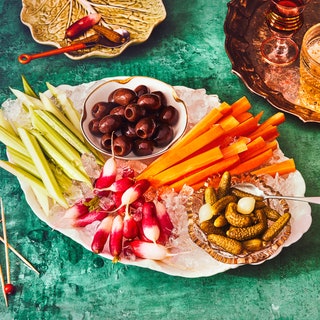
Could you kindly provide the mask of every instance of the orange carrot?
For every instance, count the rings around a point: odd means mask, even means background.
[[[251,134],[249,136],[252,140],[260,136],[264,138],[264,140],[269,141],[267,140],[275,139],[279,134],[277,126],[272,125],[268,125],[268,126],[264,128],[261,130],[257,130],[255,131]]]
[[[237,116],[242,113],[248,111],[251,107],[251,105],[247,98],[247,97],[243,96],[245,97],[243,97],[239,99],[231,105],[232,111],[232,115],[236,117]]]
[[[216,147],[189,159],[184,161],[182,165],[181,164],[177,164],[165,170],[154,176],[149,178],[153,186],[156,187],[164,184],[162,182],[169,183],[173,182],[184,176],[190,174],[194,171],[210,165],[223,158],[223,155],[220,149],[220,147]]]
[[[227,170],[232,166],[236,164],[239,160],[239,156],[235,155],[226,159],[223,158],[214,164],[205,168],[201,170],[199,170],[189,175],[187,175],[183,178],[178,180],[170,185],[170,188],[174,188],[175,189],[178,193],[185,184],[190,186],[195,185],[201,183],[203,184],[210,176],[221,173]]]
[[[218,122],[223,129],[227,132],[231,130],[239,125],[239,121],[237,121],[235,117],[231,115],[227,115]]]
[[[266,120],[259,126],[258,131],[259,131],[265,128],[270,125],[277,126],[284,122],[285,121],[285,117],[284,113],[280,112],[277,112],[277,113],[273,115]]]
[[[271,142],[266,142],[260,137],[256,139],[253,142],[260,138],[263,140],[264,144],[262,146],[262,142],[260,146],[259,140],[256,145],[252,146],[253,145],[248,146],[248,150],[240,154],[240,158],[241,162],[244,162],[268,150],[269,149],[274,150],[277,148],[278,144],[276,140],[270,141]]]
[[[233,117],[237,118],[235,119],[241,123],[249,119],[250,118],[254,117],[253,116],[250,112],[244,112],[242,113]]]
[[[256,168],[257,168],[266,162],[272,157],[273,152],[270,148],[268,150],[244,162],[242,162],[236,166],[229,170],[231,175],[237,175],[245,172],[249,172]]]
[[[280,175],[288,174],[295,171],[296,170],[295,163],[293,159],[289,159],[281,162],[266,166],[256,170],[252,171],[252,174],[257,175],[264,175],[268,174],[274,177],[277,173]]]
[[[222,153],[224,158],[227,158],[236,155],[245,151],[248,150],[247,144],[245,140],[246,139],[241,139],[222,149],[221,150]]]
[[[178,151],[174,148],[170,149],[165,153],[148,166],[138,177],[140,179],[148,178],[153,176],[174,165],[189,157],[209,144],[207,143],[214,141],[224,134],[224,131],[219,124],[215,124],[210,129],[194,139],[193,142],[182,147]]]

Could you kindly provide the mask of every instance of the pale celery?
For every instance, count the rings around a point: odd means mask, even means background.
[[[39,108],[43,109],[43,104],[40,99],[30,96],[27,94],[16,89],[10,88],[10,89],[20,102],[28,108]]]
[[[55,200],[62,206],[66,208],[68,207],[67,202],[56,180],[45,156],[41,149],[39,144],[34,136],[26,130],[22,128],[18,128],[18,132],[21,138],[29,153],[32,160],[33,160],[34,164],[37,168],[43,182],[49,193],[51,197]]]
[[[24,90],[24,91],[26,94],[35,98],[38,98],[37,94],[35,92],[32,87],[24,76],[22,74],[21,79],[22,77],[22,82]]]
[[[60,89],[55,87],[48,82],[46,82],[46,84],[48,88],[51,93],[57,100],[60,105],[60,106],[64,113],[67,117],[73,124],[77,130],[81,132],[80,123],[80,113],[76,110],[72,101],[67,96],[66,92]]]
[[[0,127],[2,127],[8,132],[13,135],[16,135],[16,133],[10,122],[11,121],[8,121],[5,117],[2,109],[0,109]]]
[[[33,127],[39,131],[59,152],[80,170],[85,173],[82,163],[80,153],[55,130],[35,112],[31,112],[31,119]]]
[[[42,179],[41,178],[30,156],[21,153],[9,147],[7,147],[7,151],[9,158],[10,162],[11,162],[17,165],[26,171],[27,171],[31,174],[32,174],[38,178]]]
[[[26,182],[31,186],[36,188],[43,193],[47,195],[49,195],[49,194],[43,182],[38,178],[26,171],[20,167],[8,161],[2,160],[0,160],[0,167],[12,174],[16,176],[17,178],[22,180]]]
[[[32,130],[31,132],[37,139],[41,146],[44,151],[53,162],[60,167],[63,172],[72,179],[78,181],[84,182],[90,186],[92,185],[90,180],[87,175],[84,174],[80,171],[67,159],[51,144],[46,139],[40,132],[36,130]]]
[[[20,138],[15,135],[14,135],[9,132],[4,128],[0,126],[0,141],[11,148],[23,154],[28,154],[28,152],[25,146],[21,140]]]

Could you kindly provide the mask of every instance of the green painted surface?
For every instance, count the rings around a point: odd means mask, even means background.
[[[310,229],[299,242],[283,250],[278,257],[259,266],[246,266],[207,278],[189,279],[174,277],[148,270],[111,263],[96,256],[59,233],[51,230],[36,217],[28,206],[17,181],[12,175],[0,170],[0,194],[3,198],[7,214],[8,239],[25,256],[29,258],[42,274],[38,277],[23,265],[15,256],[11,255],[12,282],[17,286],[17,293],[9,298],[9,308],[5,307],[0,295],[0,320],[19,319],[70,319],[171,319],[316,319],[320,318],[319,296],[320,262],[320,206],[312,206],[313,223]],[[11,96],[8,87],[21,88],[20,74],[24,74],[39,92],[45,90],[45,80],[57,85],[64,83],[74,85],[110,76],[127,75],[142,75],[155,77],[173,85],[183,85],[195,88],[206,88],[208,93],[217,93],[223,101],[233,102],[245,94],[253,105],[253,113],[264,109],[265,117],[277,111],[262,99],[250,93],[238,78],[231,73],[231,66],[224,49],[224,36],[223,25],[227,11],[227,0],[212,1],[196,0],[188,2],[180,0],[164,1],[167,11],[167,19],[154,30],[149,40],[143,44],[128,49],[119,57],[112,59],[90,59],[82,61],[71,61],[63,55],[35,61],[23,66],[16,61],[20,53],[42,51],[50,48],[34,42],[27,27],[20,22],[21,3],[17,0],[1,0],[0,5],[1,26],[0,31],[0,103]],[[294,157],[298,168],[305,177],[308,196],[320,194],[319,126],[314,124],[304,124],[295,117],[287,115],[287,122],[280,127],[281,136],[279,140],[282,149],[288,157]],[[4,253],[2,245],[0,251],[0,263],[4,266]],[[0,157],[5,159],[5,148],[1,145]]]

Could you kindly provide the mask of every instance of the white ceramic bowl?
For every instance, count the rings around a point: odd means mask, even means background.
[[[172,141],[163,148],[155,147],[152,154],[145,156],[138,156],[131,152],[125,157],[115,156],[120,159],[133,160],[140,160],[152,158],[158,156],[168,150],[172,144],[180,138],[184,133],[186,129],[188,121],[188,116],[185,104],[177,95],[173,87],[163,82],[153,78],[138,76],[135,77],[121,78],[110,80],[96,87],[88,96],[85,101],[81,121],[81,128],[84,136],[93,147],[100,152],[111,157],[111,153],[102,148],[100,144],[100,137],[91,133],[89,129],[89,124],[93,117],[91,113],[91,110],[95,103],[107,100],[110,94],[115,90],[119,88],[128,88],[133,90],[140,85],[145,85],[152,91],[161,91],[166,97],[167,104],[175,107],[179,114],[178,122],[173,127],[174,135]]]

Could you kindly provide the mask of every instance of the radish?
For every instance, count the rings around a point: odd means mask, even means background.
[[[95,197],[93,198],[89,198],[81,199],[78,201],[72,206],[65,211],[65,213],[64,218],[73,220],[78,218],[84,215],[98,207],[99,203],[99,198]]]
[[[134,240],[130,242],[130,246],[135,256],[139,258],[157,260],[162,260],[168,257],[173,256],[173,254],[170,254],[165,246],[151,242],[147,242],[139,240]]]
[[[93,252],[97,254],[102,252],[105,245],[108,239],[109,235],[111,231],[113,220],[113,216],[108,216],[102,220],[95,233],[92,241],[91,248]]]
[[[120,207],[125,206],[127,206],[131,204],[138,199],[146,192],[150,185],[149,181],[145,179],[141,179],[141,180],[136,181],[134,185],[127,189],[123,194],[121,198],[121,202]]]
[[[123,236],[128,239],[133,239],[138,236],[139,232],[137,222],[135,221],[133,216],[128,213],[126,213],[124,218],[123,225]]]
[[[97,13],[92,13],[78,20],[72,24],[67,28],[65,36],[72,39],[82,34],[86,31],[90,29],[91,27],[99,22],[101,18],[101,14]]]
[[[146,202],[143,204],[142,213],[142,220],[141,222],[143,234],[144,234],[146,238],[155,243],[159,238],[160,234],[160,229],[156,215],[156,207],[154,203],[155,202]]]
[[[118,262],[120,258],[119,257],[122,251],[123,233],[123,217],[120,215],[116,215],[116,216],[113,221],[111,231],[109,237],[109,249],[110,253],[113,257],[113,261],[114,263]]]
[[[95,188],[97,189],[101,189],[105,188],[110,187],[113,182],[115,182],[117,173],[117,166],[114,157],[111,157],[106,161],[104,165],[101,173],[99,177],[96,179],[95,184]]]
[[[169,215],[164,204],[159,201],[155,201],[156,213],[160,228],[160,237],[162,241],[167,242],[173,231],[174,227],[172,223]]]
[[[109,187],[103,188],[95,188],[94,191],[97,192],[105,191],[118,192],[123,192],[125,191],[134,184],[134,182],[131,178],[127,177],[123,177],[125,178],[122,178],[113,182]]]
[[[72,224],[73,227],[84,227],[94,222],[95,221],[100,221],[104,219],[108,214],[108,212],[103,210],[93,210],[84,215],[79,218],[74,220]]]

